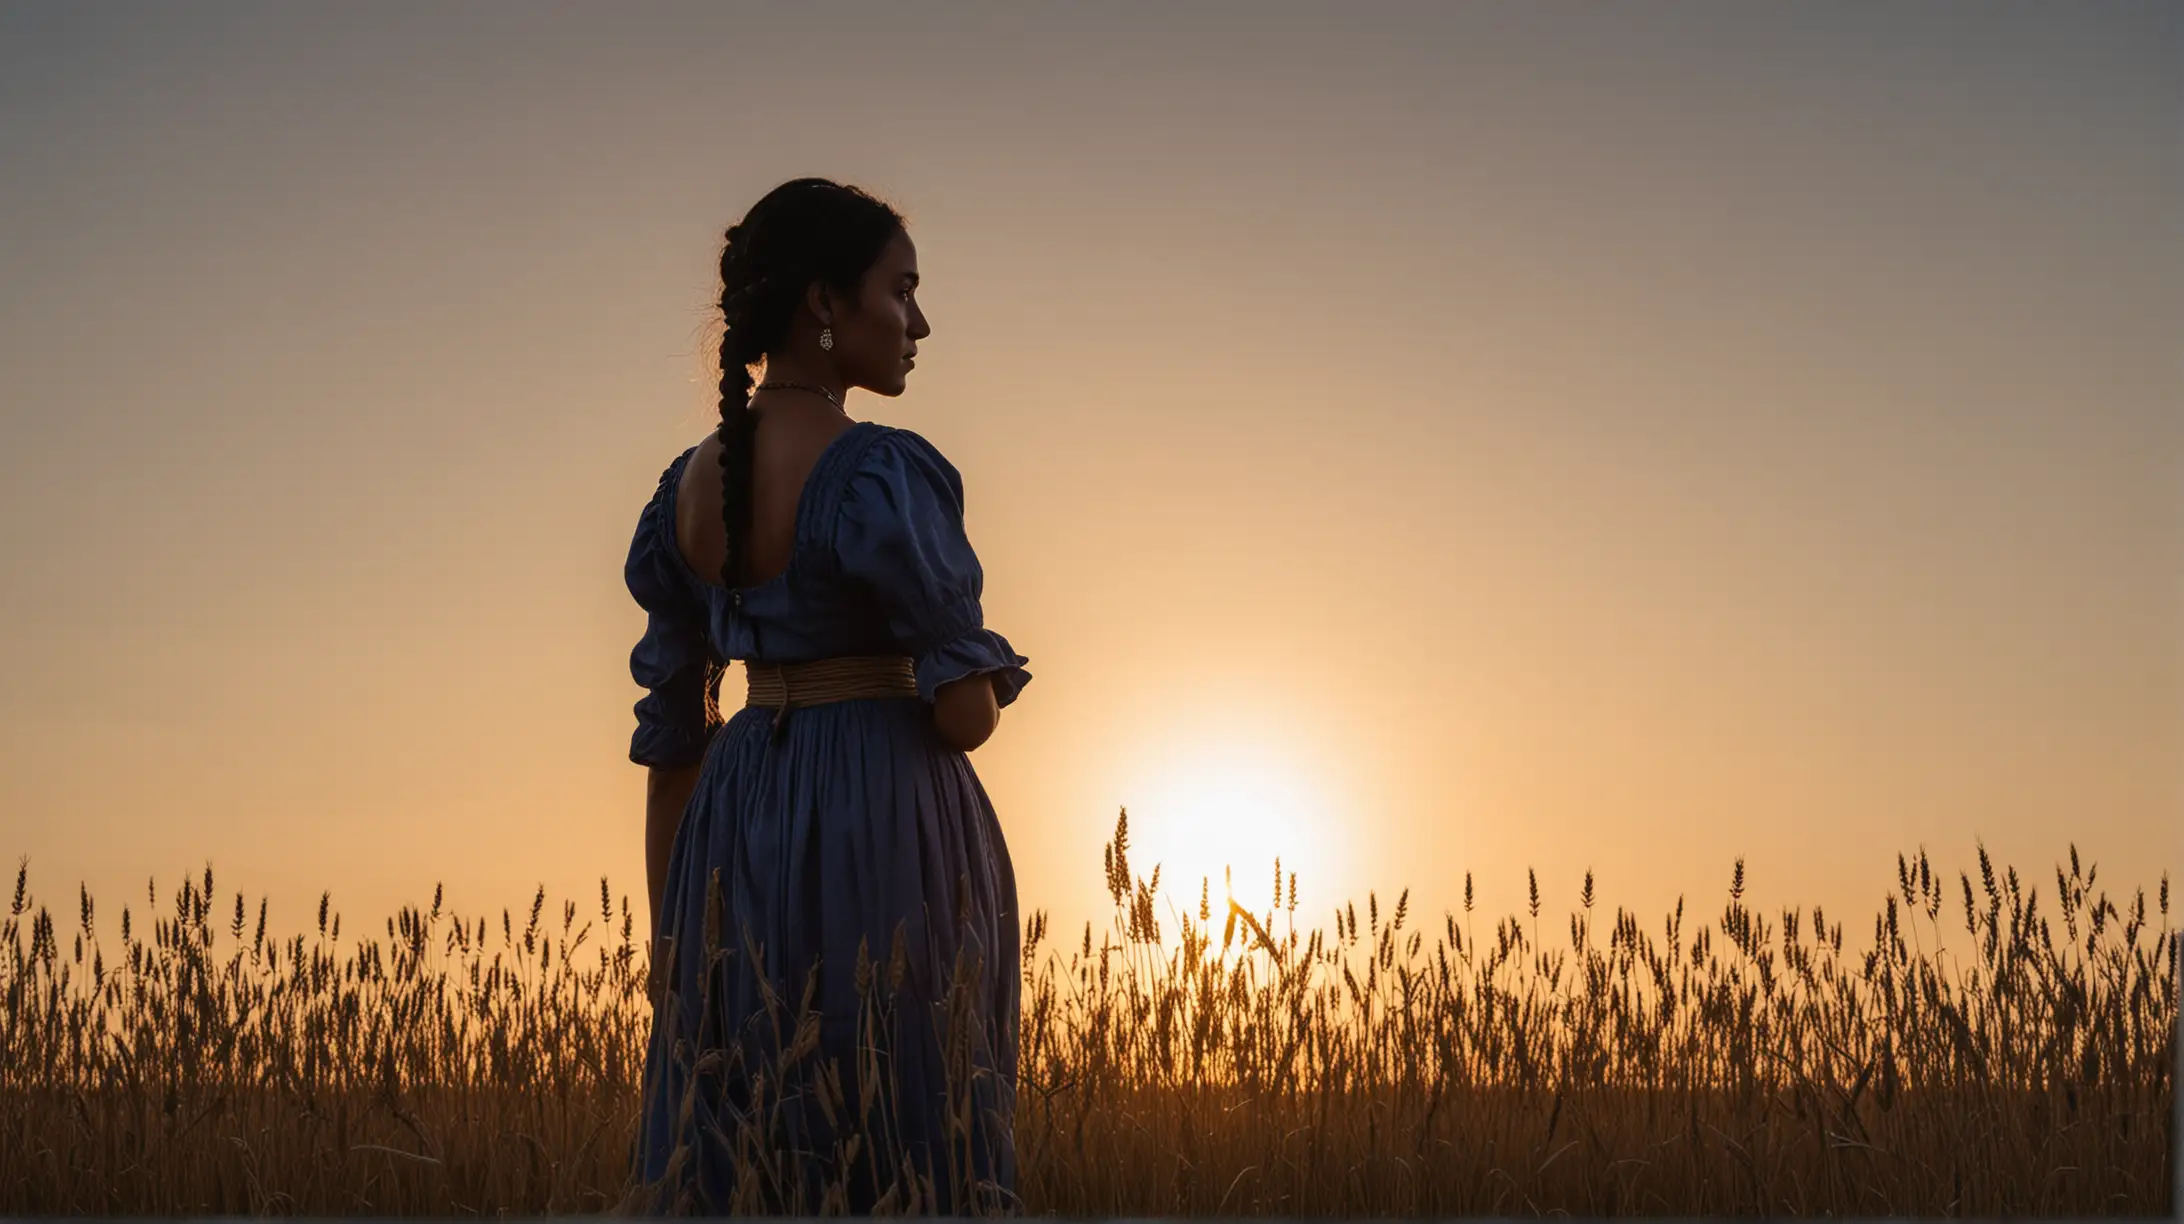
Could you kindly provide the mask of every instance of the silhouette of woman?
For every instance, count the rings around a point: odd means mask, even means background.
[[[856,188],[807,177],[774,188],[728,231],[721,258],[720,427],[668,465],[636,525],[624,577],[649,622],[629,661],[642,688],[629,759],[649,767],[645,844],[653,930],[653,1015],[628,1210],[667,1213],[1011,1210],[1016,1204],[1012,1135],[1020,964],[1014,872],[994,809],[968,758],[1030,679],[1025,658],[982,622],[982,569],[965,533],[959,472],[919,433],[849,418],[842,401],[851,388],[900,396],[928,322],[918,304],[916,252],[895,210]],[[748,703],[723,721],[716,694],[726,659],[746,663]]]

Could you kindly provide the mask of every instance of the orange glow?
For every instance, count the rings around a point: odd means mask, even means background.
[[[850,415],[920,430],[960,468],[991,624],[1028,656],[1035,680],[973,759],[1002,817],[1025,911],[1104,919],[1098,847],[1127,806],[1138,865],[1185,906],[1232,862],[1239,901],[1262,906],[1277,853],[1312,911],[1408,885],[1423,914],[1458,904],[1467,870],[1490,911],[1517,905],[1530,867],[1558,906],[1592,867],[1608,902],[1652,913],[1714,895],[1741,854],[1761,895],[1869,913],[1900,849],[2040,865],[2068,840],[2147,879],[2178,863],[2184,732],[2184,371],[2175,18],[2055,6],[1976,21],[1814,5],[1676,27],[1670,15],[1433,5],[1353,21],[1331,9],[1199,10],[1153,29],[1092,6],[873,7],[842,23],[795,8],[577,9],[534,23],[469,9],[294,6],[236,21],[189,6],[0,19],[0,235],[0,865],[26,853],[44,892],[131,896],[213,859],[225,885],[271,894],[275,925],[300,923],[325,888],[357,919],[447,890],[465,912],[642,886],[643,772],[626,762],[641,616],[619,572],[637,515],[669,459],[716,425],[717,262],[724,227],[770,186],[807,172],[853,180],[902,205],[917,243],[931,333],[903,397],[849,396]]]

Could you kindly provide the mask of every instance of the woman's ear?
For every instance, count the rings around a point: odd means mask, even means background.
[[[814,318],[824,327],[830,326],[835,320],[835,302],[833,292],[821,281],[815,280],[806,288],[806,304]]]

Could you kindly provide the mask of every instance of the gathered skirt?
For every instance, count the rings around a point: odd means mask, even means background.
[[[773,710],[740,708],[714,733],[670,852],[653,955],[660,985],[644,1067],[632,1210],[667,1214],[806,1214],[911,1209],[955,1215],[1016,1209],[1013,1128],[1021,974],[1015,877],[996,813],[967,756],[939,739],[928,704],[912,696],[850,700],[792,709],[776,737]]]

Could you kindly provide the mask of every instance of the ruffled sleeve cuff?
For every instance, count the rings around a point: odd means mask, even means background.
[[[637,723],[630,743],[629,758],[632,763],[661,768],[683,767],[702,760],[713,735],[722,725],[712,717],[709,698],[717,689],[721,672],[713,667],[685,668],[668,677],[635,704]]]
[[[673,720],[648,718],[640,711],[641,722],[631,739],[629,760],[635,764],[666,769],[686,766],[702,760],[714,732],[719,729],[719,724],[710,724],[694,730]]]
[[[1016,653],[1002,634],[985,628],[972,628],[927,650],[915,658],[915,674],[920,696],[928,702],[934,701],[938,686],[972,675],[990,674],[998,706],[1007,707],[1032,678],[1025,666],[1029,658]]]
[[[670,734],[648,735],[640,731],[634,738],[629,758],[633,764],[664,769],[682,768],[702,761],[709,738],[700,739],[684,734]]]

